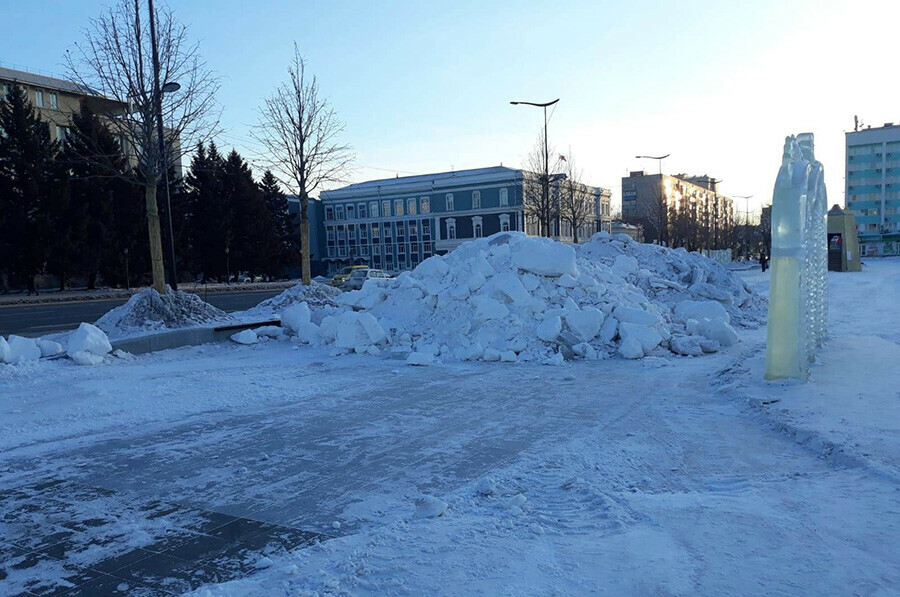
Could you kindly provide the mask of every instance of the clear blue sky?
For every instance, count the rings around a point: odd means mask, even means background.
[[[538,109],[509,106],[508,101],[561,99],[550,123],[550,138],[559,153],[574,153],[588,183],[611,188],[618,201],[622,175],[633,169],[657,170],[655,162],[641,163],[634,155],[671,153],[663,171],[707,174],[723,179],[722,192],[739,195],[754,194],[751,207],[769,201],[785,135],[809,130],[816,134],[817,156],[825,165],[831,202],[843,202],[843,132],[851,128],[854,113],[872,125],[900,119],[895,39],[900,7],[896,0],[820,1],[815,0],[568,2],[299,2],[295,0],[190,0],[170,3],[199,43],[210,67],[224,78],[220,97],[224,133],[218,143],[252,158],[256,149],[248,133],[263,99],[283,77],[294,39],[346,125],[346,139],[357,151],[357,166],[349,181],[499,164],[519,166],[536,139],[542,118]],[[62,73],[62,57],[103,3],[79,0],[51,4],[6,0],[1,11],[5,26],[0,41],[0,62],[33,70]]]

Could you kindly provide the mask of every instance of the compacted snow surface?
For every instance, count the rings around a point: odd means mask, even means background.
[[[399,313],[381,287],[340,298],[337,306],[278,305],[285,333],[262,331],[253,345],[223,344],[178,349],[129,359],[107,359],[101,367],[77,367],[65,359],[0,366],[0,500],[43,478],[62,478],[115,494],[83,504],[80,511],[100,506],[110,525],[82,531],[86,543],[62,560],[42,563],[44,583],[64,582],[67,565],[97,566],[127,549],[141,549],[172,529],[159,528],[137,505],[160,500],[318,533],[326,540],[304,548],[258,556],[231,581],[191,586],[195,595],[893,595],[900,584],[896,547],[900,542],[900,400],[893,371],[900,355],[900,325],[894,315],[900,296],[900,260],[867,261],[862,273],[829,274],[830,337],[806,384],[762,382],[768,276],[755,270],[733,274],[696,256],[603,237],[547,262],[534,252],[517,259],[513,236],[504,243],[479,242],[471,253],[443,258],[444,264],[388,283],[417,297]],[[16,551],[2,544],[21,530],[0,515],[0,595],[27,589]],[[461,280],[480,273],[486,281],[473,292],[468,313],[453,301]],[[454,269],[454,259],[481,260],[493,270]],[[476,338],[467,344],[451,331],[467,324]],[[643,358],[628,361],[620,348],[631,337],[630,349]],[[613,319],[618,330],[608,339],[602,327]],[[406,366],[413,353],[430,366]],[[557,354],[562,366],[545,366]]]

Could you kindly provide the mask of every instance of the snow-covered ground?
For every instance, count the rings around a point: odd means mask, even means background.
[[[553,368],[536,363],[444,362],[420,369],[392,359],[353,355],[331,357],[327,349],[274,340],[251,346],[228,344],[177,349],[95,367],[79,367],[65,360],[0,367],[0,492],[51,476],[110,490],[135,503],[158,499],[320,533],[334,538],[266,561],[265,568],[235,581],[198,588],[197,595],[732,595],[893,595],[900,586],[900,432],[900,398],[896,368],[900,354],[900,260],[868,261],[862,273],[829,274],[830,339],[807,384],[761,382],[765,328],[740,328],[741,343],[697,358],[655,352],[641,360],[584,360]],[[140,547],[154,535],[143,526],[122,524],[123,544]],[[114,544],[100,542],[78,557],[89,564],[109,556]],[[767,275],[754,270],[739,273],[757,292],[767,292]],[[0,583],[0,593],[20,590],[12,574]]]

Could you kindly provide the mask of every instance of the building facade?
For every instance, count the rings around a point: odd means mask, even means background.
[[[79,112],[83,102],[87,102],[94,111],[100,113],[110,110],[111,105],[124,111],[125,106],[116,102],[90,93],[71,81],[0,67],[0,98],[4,98],[14,84],[25,90],[28,99],[37,111],[40,118],[49,124],[51,139],[63,142],[70,130],[73,113]]]
[[[717,192],[717,179],[705,175],[701,176],[648,174],[643,171],[635,171],[622,178],[622,218],[625,223],[642,225],[646,242],[658,243],[674,247],[684,247],[691,251],[724,249],[730,246],[733,223],[733,200]]]
[[[329,273],[349,264],[365,264],[390,271],[410,270],[432,255],[447,253],[466,241],[504,231],[527,231],[530,226],[525,207],[525,186],[531,173],[500,166],[478,169],[368,181],[321,193],[324,215],[324,253]],[[609,214],[609,191],[599,188],[594,195],[596,203],[594,214]],[[598,224],[592,221],[590,225],[594,232]],[[558,231],[565,232],[564,226],[558,226]]]
[[[886,123],[883,127],[865,129],[846,133],[845,206],[855,217],[859,238],[860,252],[862,256],[900,255],[900,125]]]

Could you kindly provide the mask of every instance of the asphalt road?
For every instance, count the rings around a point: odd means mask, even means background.
[[[37,336],[76,328],[80,322],[93,322],[110,310],[125,303],[127,298],[118,299],[33,305],[22,305],[0,306],[0,335],[15,334],[25,336]],[[213,305],[227,312],[245,310],[268,298],[275,296],[282,291],[277,289],[241,292],[203,293],[199,295]]]

